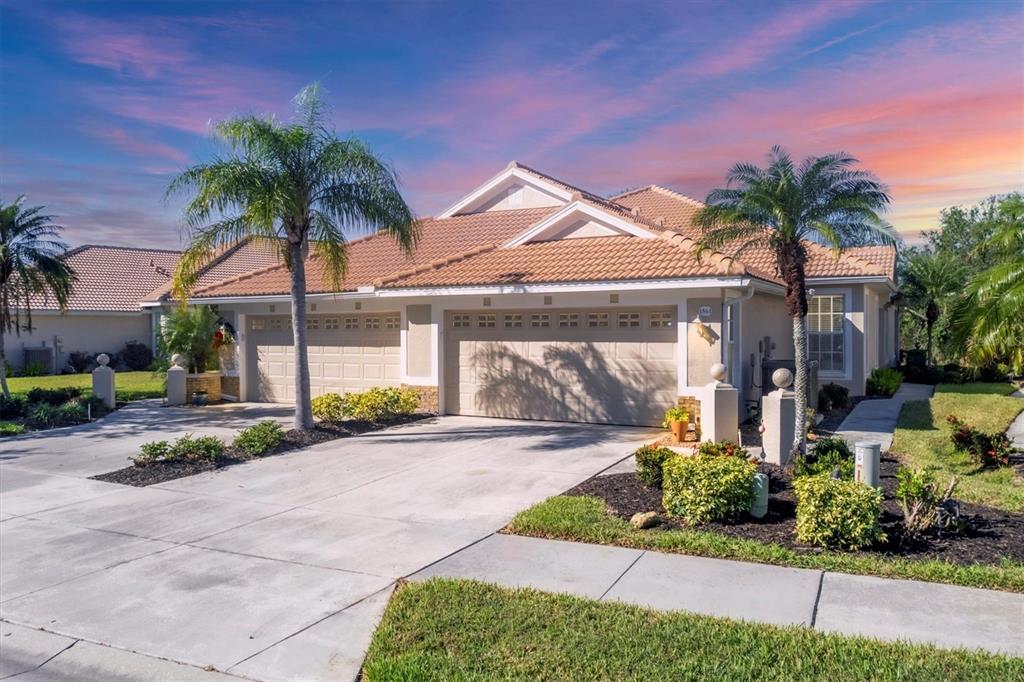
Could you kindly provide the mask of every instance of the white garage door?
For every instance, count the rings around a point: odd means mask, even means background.
[[[665,409],[677,401],[677,389],[675,308],[494,311],[448,312],[446,326],[446,411],[455,414],[581,422],[650,425],[659,425]]]
[[[312,396],[318,396],[324,393],[361,391],[374,386],[398,385],[400,376],[400,322],[399,313],[385,313],[337,315],[310,315],[307,319],[307,339]],[[257,376],[257,394],[260,401],[293,402],[295,398],[294,382],[295,370],[291,321],[289,316],[253,317],[249,320],[250,376]]]

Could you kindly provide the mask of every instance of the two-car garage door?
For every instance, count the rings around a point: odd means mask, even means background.
[[[597,309],[448,312],[446,323],[445,380],[446,412],[455,414],[582,422],[649,425],[659,424],[665,409],[676,402],[677,390],[675,308],[671,308]]]
[[[400,316],[396,313],[385,313],[333,315],[309,315],[306,323],[312,396],[330,392],[361,391],[374,386],[399,384],[400,375]],[[258,400],[290,402],[295,400],[294,381],[295,372],[293,338],[290,316],[254,316],[249,319],[250,372],[255,371]]]

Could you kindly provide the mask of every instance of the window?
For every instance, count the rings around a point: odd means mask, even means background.
[[[320,319],[318,318],[307,317],[306,324],[306,330],[320,330]]]
[[[506,314],[504,317],[504,328],[521,328],[523,325],[523,314]]]
[[[575,313],[561,313],[559,316],[559,327],[579,327],[579,315]]]
[[[618,314],[618,326],[621,327],[632,327],[630,328],[640,327],[640,312],[624,312]]]
[[[481,314],[477,315],[477,326],[483,328],[494,328],[496,325],[496,315],[492,313],[487,314]]]
[[[265,329],[265,321],[261,319],[253,319],[251,325],[251,330],[261,330]]]
[[[380,329],[381,325],[381,317],[369,316],[364,319],[364,328],[369,330],[372,329]]]
[[[453,327],[460,328],[469,327],[471,323],[471,316],[468,314],[454,314],[453,317]]]
[[[269,328],[272,330],[280,330],[284,327],[282,318],[274,318],[270,320],[270,324]]]
[[[594,312],[588,314],[588,326],[593,328],[596,327],[609,327],[609,313],[592,313]]]
[[[672,318],[673,316],[671,312],[667,311],[655,311],[650,313],[649,318],[651,328],[664,328],[673,326]]]
[[[820,372],[845,374],[846,345],[845,340],[845,298],[841,295],[825,295],[810,298],[808,302],[807,324],[808,328],[808,350],[810,360],[818,360]]]
[[[400,325],[400,316],[388,316],[384,318],[384,329],[398,329]]]
[[[349,330],[359,329],[359,317],[344,317],[344,329]]]
[[[329,317],[324,319],[324,328],[328,330],[335,330],[339,328],[339,320],[340,319],[336,318]]]
[[[531,314],[531,327],[539,328],[543,327],[545,328],[550,326],[550,314]]]

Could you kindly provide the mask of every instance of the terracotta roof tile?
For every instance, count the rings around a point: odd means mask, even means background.
[[[259,240],[245,239],[226,249],[201,272],[196,284],[196,288],[202,288],[224,280],[276,265],[281,262],[280,250],[274,243]],[[154,301],[167,300],[170,296],[172,282],[168,281],[146,296],[145,301]]]
[[[82,312],[131,312],[140,310],[140,301],[153,290],[169,282],[180,255],[179,251],[86,245],[69,251],[66,256],[67,261],[77,274],[78,281],[74,284],[68,310]],[[56,305],[52,298],[36,297],[33,301],[33,306],[39,309],[55,309]]]
[[[881,273],[895,279],[897,251],[896,247],[892,246],[865,246],[861,247],[850,247],[844,250],[844,254],[862,259],[869,262],[880,269]]]

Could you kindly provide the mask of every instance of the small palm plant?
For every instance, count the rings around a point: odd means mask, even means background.
[[[926,352],[928,365],[934,365],[933,342],[934,328],[951,296],[962,289],[965,277],[964,268],[950,256],[943,254],[935,254],[928,252],[919,252],[910,256],[907,266],[902,291],[910,305],[906,307],[907,311],[923,320],[926,328]]]
[[[217,123],[215,131],[227,147],[227,155],[188,169],[171,182],[167,193],[188,192],[191,196],[184,210],[192,242],[180,260],[174,279],[176,296],[185,301],[202,268],[216,256],[219,248],[250,237],[279,247],[290,274],[291,306],[295,359],[296,429],[311,429],[313,422],[306,338],[306,268],[310,250],[322,263],[328,286],[338,291],[347,269],[346,231],[381,231],[393,237],[406,252],[411,252],[418,236],[417,222],[399,191],[395,173],[358,138],[340,139],[326,125],[326,109],[317,84],[305,87],[294,100],[299,120],[286,125],[276,120],[246,116]]]
[[[188,370],[194,374],[205,371],[210,358],[214,353],[214,342],[217,329],[217,316],[209,306],[196,306],[190,307],[180,306],[175,309],[163,320],[161,328],[161,349],[165,356],[180,354],[186,359]]]
[[[63,227],[53,224],[54,216],[43,214],[43,206],[23,207],[25,198],[22,194],[11,204],[0,203],[0,387],[5,398],[11,398],[6,379],[6,359],[4,351],[4,336],[12,333],[18,337],[22,331],[32,331],[32,306],[39,300],[47,301],[52,299],[61,311],[66,309],[77,276],[64,258],[68,247],[60,238]]]
[[[858,160],[842,152],[807,158],[798,166],[780,146],[771,149],[765,169],[750,163],[737,163],[726,174],[727,187],[710,191],[705,206],[694,219],[703,232],[697,249],[729,250],[737,257],[750,248],[768,248],[775,256],[778,272],[785,284],[785,302],[792,321],[795,356],[796,424],[794,449],[802,454],[806,448],[808,361],[806,318],[808,308],[805,266],[807,258],[806,240],[814,240],[833,248],[837,257],[843,247],[859,243],[895,243],[895,231],[879,217],[890,201],[886,188],[871,173],[853,168]]]

